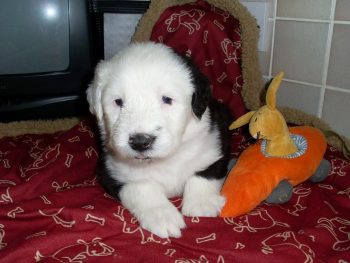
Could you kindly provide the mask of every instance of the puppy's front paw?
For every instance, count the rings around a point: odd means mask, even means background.
[[[225,203],[225,198],[222,196],[218,194],[214,194],[203,197],[204,196],[197,196],[199,197],[194,196],[184,199],[182,210],[182,214],[187,216],[198,217],[216,217],[220,212]]]
[[[143,212],[139,219],[141,227],[145,229],[162,238],[175,237],[181,237],[181,229],[186,227],[185,223],[181,214],[175,207],[171,206],[162,206],[160,207],[153,208]]]

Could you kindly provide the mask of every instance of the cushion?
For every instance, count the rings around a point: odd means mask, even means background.
[[[241,91],[243,82],[241,65],[242,53],[241,37],[239,21],[233,17],[227,12],[213,6],[204,1],[199,1],[195,4],[176,5],[166,9],[155,24],[152,30],[150,40],[163,43],[173,48],[178,52],[192,58],[194,62],[209,79],[212,89],[214,97],[228,106],[235,119],[246,113]]]

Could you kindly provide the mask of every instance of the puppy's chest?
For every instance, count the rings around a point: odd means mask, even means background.
[[[169,197],[182,195],[187,180],[198,172],[203,170],[221,157],[221,154],[216,145],[212,145],[207,143],[189,145],[186,147],[182,147],[172,156],[166,159],[159,161],[152,162],[148,164],[133,166],[124,166],[120,171],[122,172],[119,180],[125,183],[132,182],[136,182],[149,181],[158,183],[162,188],[167,196]]]
[[[195,170],[194,166],[190,167],[183,162],[178,160],[173,162],[169,161],[170,162],[163,162],[160,164],[154,164],[144,165],[142,168],[138,167],[129,167],[128,172],[124,176],[125,183],[132,182],[140,182],[147,181],[156,183],[161,186],[167,196],[170,197],[182,195],[184,187],[188,178],[195,174]]]

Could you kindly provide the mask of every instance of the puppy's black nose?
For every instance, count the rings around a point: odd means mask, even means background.
[[[146,150],[150,148],[155,140],[156,138],[157,137],[144,133],[138,133],[131,135],[128,142],[131,148],[137,151],[141,152]]]

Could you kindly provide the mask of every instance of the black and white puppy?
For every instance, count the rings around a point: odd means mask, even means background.
[[[181,236],[181,229],[185,227],[183,216],[202,216],[213,217],[218,215],[226,200],[219,193],[225,177],[229,155],[229,133],[228,128],[231,118],[227,110],[212,98],[207,79],[188,59],[179,55],[165,45],[149,42],[132,44],[111,59],[99,63],[96,69],[94,80],[87,90],[87,96],[91,111],[97,118],[103,145],[102,169],[98,171],[99,180],[107,193],[119,199],[124,206],[136,217],[142,227],[163,238]],[[167,198],[183,195],[182,214]]]

